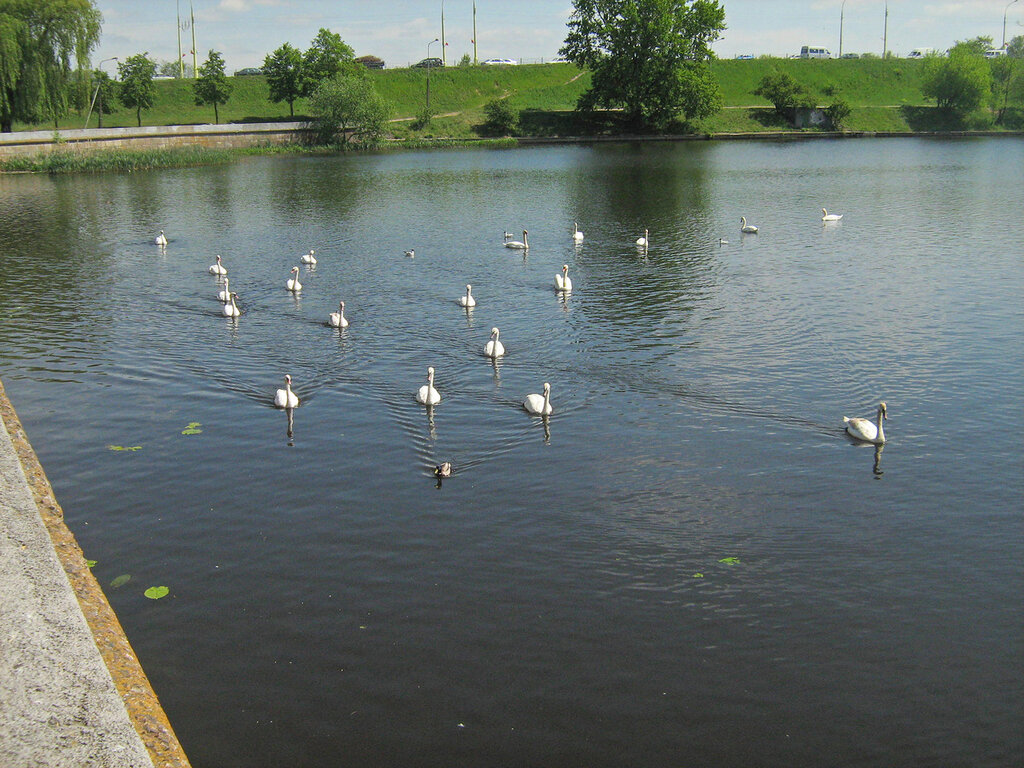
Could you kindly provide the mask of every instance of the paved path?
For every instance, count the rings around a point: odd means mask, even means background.
[[[154,760],[125,705],[136,707],[132,698],[147,685],[130,678],[127,693],[119,693],[110,670],[125,679],[116,664],[108,669],[62,560],[69,552],[81,560],[81,553],[68,533],[69,544],[56,542],[47,528],[39,500],[39,483],[50,489],[37,463],[29,469],[31,483],[22,464],[27,451],[34,458],[0,384],[0,510],[0,765],[4,768],[154,768]],[[168,757],[155,750],[158,766],[188,766],[183,754]],[[163,730],[173,738],[169,725],[162,729],[156,719],[141,719],[134,715],[143,732]],[[55,500],[50,508],[56,513],[59,528],[65,532]],[[124,639],[132,663],[138,663]],[[89,606],[89,613],[102,613]],[[112,645],[108,637],[101,644]]]

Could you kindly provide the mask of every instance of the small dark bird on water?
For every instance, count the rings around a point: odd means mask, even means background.
[[[436,477],[443,478],[450,477],[452,473],[452,466],[450,462],[444,462],[436,466],[435,465],[434,473]]]

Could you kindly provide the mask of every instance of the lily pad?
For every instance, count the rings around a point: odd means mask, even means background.
[[[182,432],[181,434],[186,435],[194,435],[199,434],[203,431],[198,427],[201,427],[201,423],[195,422],[190,422],[187,426]]]
[[[110,586],[115,589],[122,586],[132,579],[130,574],[122,574],[111,581]]]
[[[87,558],[86,563],[87,567],[91,569],[92,568],[97,564],[97,560],[88,560]]]
[[[135,451],[140,450],[143,446],[129,446],[109,445],[108,448],[112,451]]]
[[[727,557],[719,560],[718,562],[723,563],[729,565],[734,565],[742,563],[738,557]]]
[[[156,587],[151,587],[145,590],[144,595],[148,598],[155,600],[162,598],[169,594],[169,588],[165,586],[154,586]]]

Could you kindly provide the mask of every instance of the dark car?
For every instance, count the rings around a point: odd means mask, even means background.
[[[356,58],[355,61],[363,65],[369,69],[385,69],[385,61],[378,57],[371,55],[365,55]]]
[[[435,57],[426,58],[413,65],[414,68],[426,68],[443,67],[443,62],[441,58]]]
[[[243,68],[235,72],[235,76],[248,76],[259,75],[264,74],[260,68]]]

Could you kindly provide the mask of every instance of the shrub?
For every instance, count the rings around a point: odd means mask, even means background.
[[[841,130],[844,123],[851,113],[851,108],[848,102],[840,97],[836,97],[833,101],[825,110],[826,115],[833,129],[837,130]]]
[[[503,136],[514,135],[518,128],[519,118],[509,105],[506,99],[494,99],[483,106],[486,119],[483,125],[483,131],[486,135],[497,136]]]

